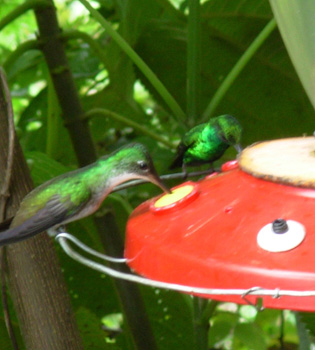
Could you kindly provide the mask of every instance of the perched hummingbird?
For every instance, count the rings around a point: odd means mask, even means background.
[[[171,169],[182,166],[183,172],[187,175],[186,165],[190,165],[192,166],[210,163],[212,168],[212,163],[221,157],[230,145],[234,146],[237,151],[241,151],[240,141],[242,132],[242,128],[238,121],[231,115],[222,115],[214,118],[211,118],[209,122],[195,126],[184,135],[177,149],[177,154],[175,159],[169,168]]]
[[[66,223],[80,219],[93,213],[97,210],[105,198],[111,191],[114,187],[123,182],[133,179],[144,179],[150,181],[158,186],[165,192],[170,193],[170,191],[162,182],[158,176],[149,153],[143,145],[135,143],[120,149],[108,156],[104,156],[92,164],[74,171],[69,172],[52,179],[36,188],[27,195],[22,201],[19,209],[8,230],[0,233],[0,246],[20,241],[46,230],[50,228],[54,228]]]

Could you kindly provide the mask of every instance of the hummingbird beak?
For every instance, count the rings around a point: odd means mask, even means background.
[[[172,193],[170,189],[164,184],[156,172],[154,171],[155,172],[151,172],[148,176],[148,180],[158,186],[165,192],[169,194],[171,194]]]
[[[242,148],[240,144],[235,144],[234,147],[238,153],[242,152]]]

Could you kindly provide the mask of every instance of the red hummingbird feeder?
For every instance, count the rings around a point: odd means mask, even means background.
[[[314,214],[315,210],[315,137],[305,137],[262,142],[249,147],[244,150],[237,161],[225,163],[222,167],[222,172],[213,174],[197,182],[188,181],[172,189],[172,194],[162,195],[145,202],[135,209],[127,224],[125,255],[128,265],[139,274],[150,279],[180,285],[227,290],[233,289],[258,290],[256,289],[290,290],[291,294],[282,296],[276,295],[263,297],[263,306],[273,308],[315,311],[315,296],[305,296],[304,291],[315,291],[315,256],[313,249],[315,242]],[[211,296],[200,293],[192,293],[204,297],[210,297],[214,299],[239,303],[256,303],[257,297],[249,293],[245,296],[220,294]]]

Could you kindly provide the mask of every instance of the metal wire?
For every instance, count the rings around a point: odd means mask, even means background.
[[[270,296],[274,298],[279,298],[283,296],[304,297],[315,297],[315,291],[280,290],[279,288],[269,289],[255,286],[248,289],[227,289],[207,288],[190,286],[164,282],[142,277],[132,274],[120,272],[116,270],[84,257],[70,247],[68,240],[70,241],[87,253],[107,261],[118,262],[127,262],[127,259],[112,258],[97,252],[90,248],[68,233],[61,233],[56,236],[56,238],[63,250],[72,258],[78,262],[100,272],[108,275],[112,277],[121,279],[153,287],[177,291],[191,294],[214,295],[221,296],[238,295],[247,303],[256,307],[253,303],[248,300],[247,296],[251,295],[261,297],[266,296]],[[260,310],[264,307],[259,306],[258,310]]]
[[[128,260],[124,258],[117,258],[106,255],[98,252],[87,246],[75,237],[74,236],[69,234],[70,233],[60,232],[56,237],[57,242],[61,237],[63,237],[71,241],[77,246],[86,252],[94,256],[106,261],[117,263],[124,263]]]

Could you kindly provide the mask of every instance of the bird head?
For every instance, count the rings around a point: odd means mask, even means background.
[[[216,124],[218,131],[219,136],[223,142],[224,142],[232,146],[239,152],[243,149],[242,148],[240,144],[242,133],[242,128],[240,124],[237,119],[230,115],[223,115],[216,118]]]
[[[113,165],[113,171],[115,174],[116,181],[115,186],[123,182],[134,179],[143,179],[151,182],[160,187],[164,192],[171,193],[169,189],[162,181],[159,177],[154,166],[152,159],[146,147],[141,144],[137,143],[133,143],[119,149],[115,152],[109,156],[114,164]]]

